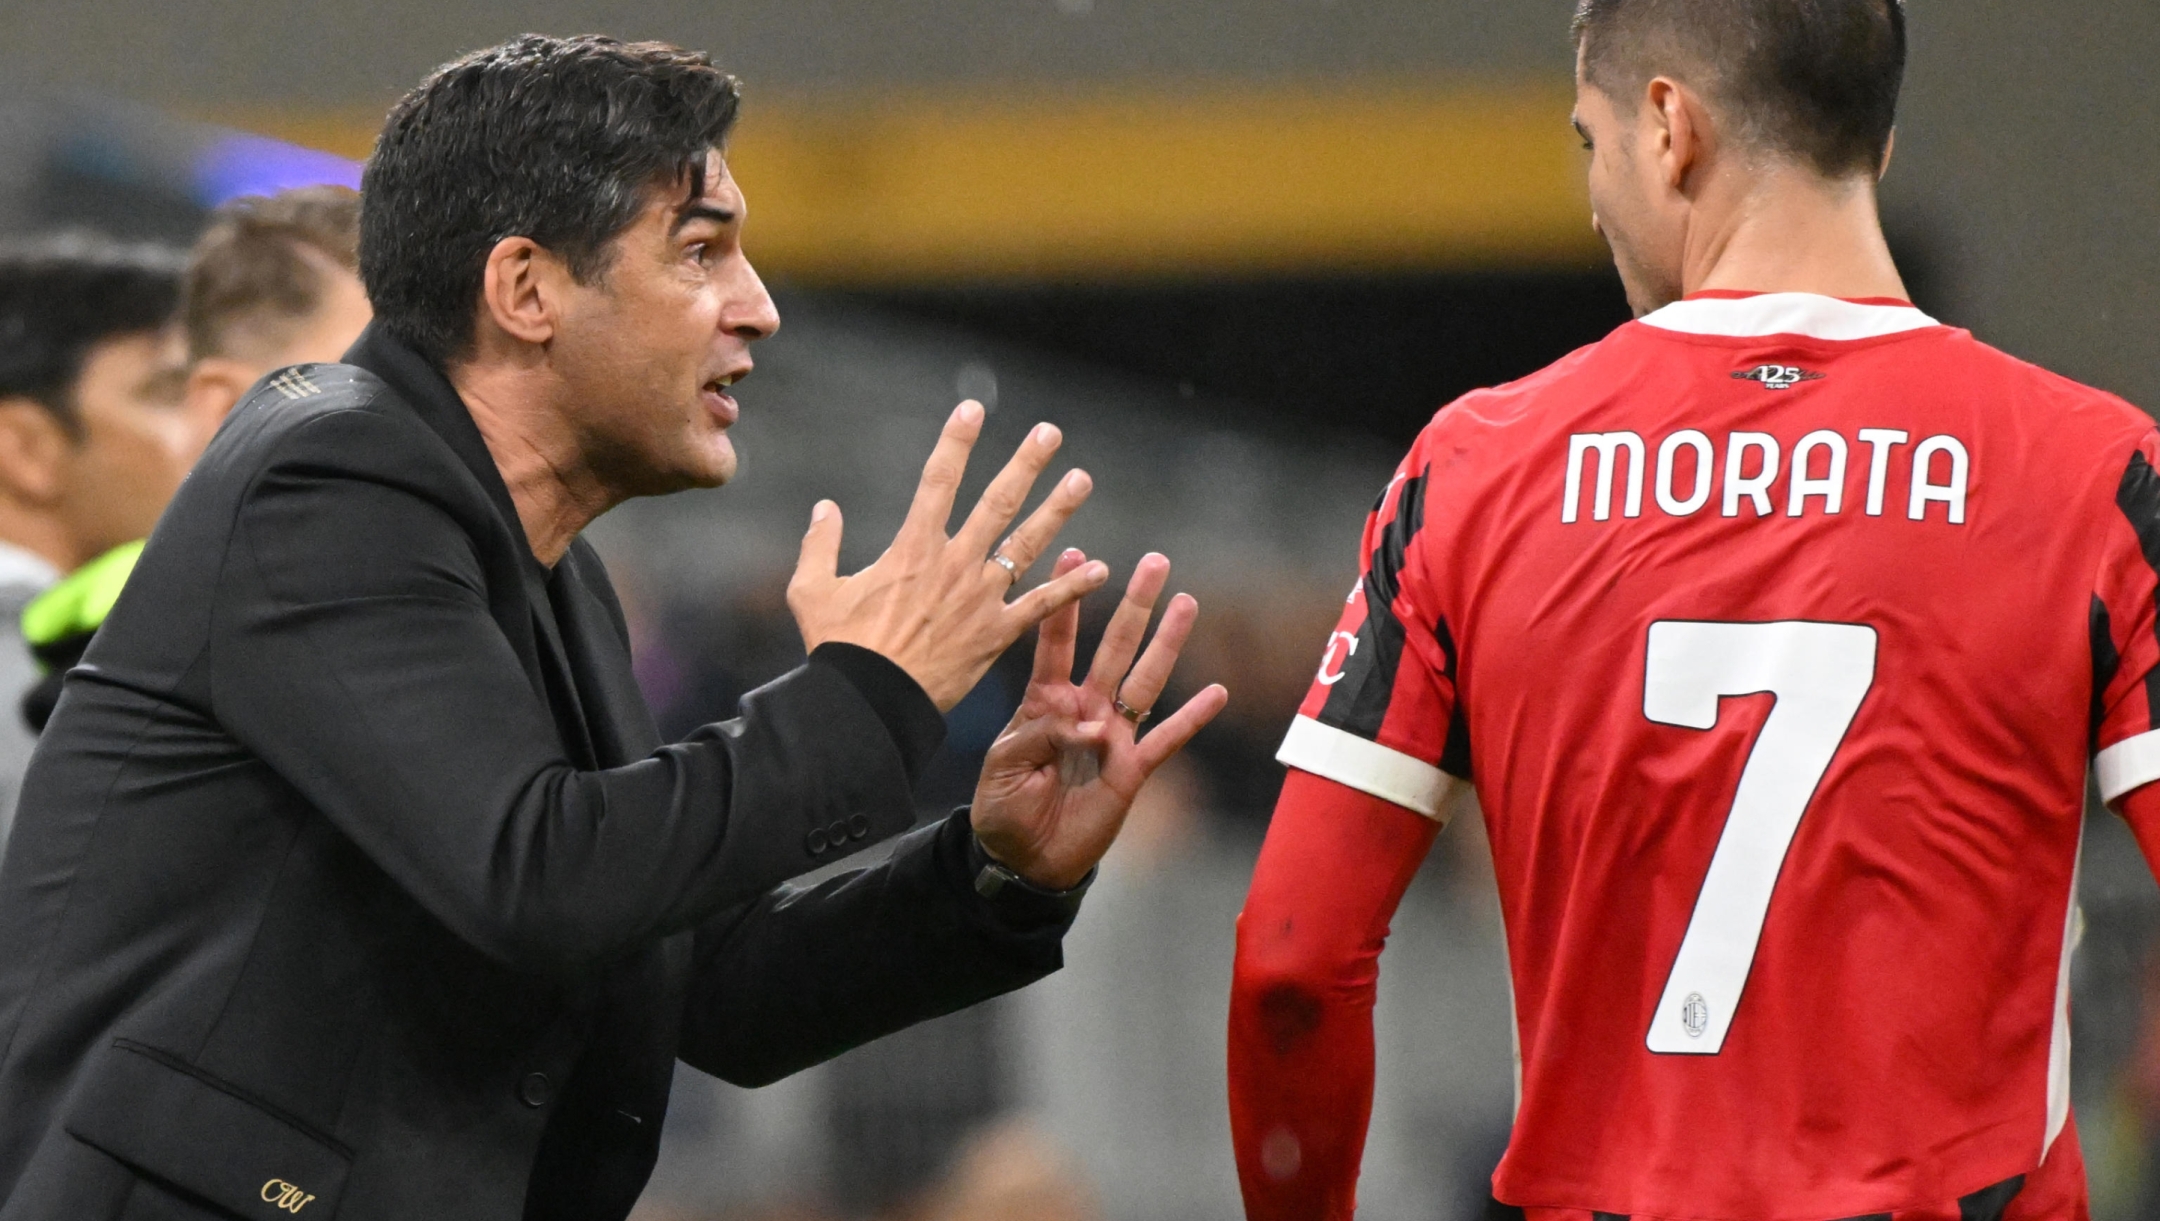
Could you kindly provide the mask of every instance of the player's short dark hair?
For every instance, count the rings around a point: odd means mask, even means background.
[[[1835,178],[1878,171],[1889,147],[1907,58],[1907,35],[1903,0],[1579,0],[1573,28],[1588,81],[1622,106],[1630,106],[1654,74],[1701,75],[1692,81],[1739,121],[1745,140]]]
[[[526,236],[560,257],[587,284],[606,272],[610,244],[632,223],[656,189],[687,183],[689,198],[702,193],[705,158],[723,145],[738,111],[739,85],[704,54],[657,42],[626,43],[598,36],[559,38],[528,34],[442,66],[392,108],[363,176],[359,268],[380,326],[439,364],[467,351],[487,254],[504,237]]]
[[[149,243],[125,243],[89,233],[62,233],[0,245],[0,398],[24,398],[38,403],[72,430],[80,427],[75,394],[86,360],[98,345],[109,340],[162,330],[173,321],[179,300],[185,255],[175,248]]]
[[[359,193],[339,185],[291,189],[271,196],[245,196],[220,205],[194,249],[186,273],[182,312],[191,360],[235,354],[248,347],[282,347],[321,305],[328,285],[323,264],[358,273]]]

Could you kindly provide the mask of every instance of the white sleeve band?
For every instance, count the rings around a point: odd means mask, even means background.
[[[2153,731],[2126,739],[2102,750],[2095,756],[2094,765],[2098,787],[2103,800],[2109,802],[2144,785],[2160,779],[2160,731]]]
[[[1445,802],[1458,781],[1434,765],[1301,715],[1294,721],[1278,753],[1277,761],[1401,806],[1437,822],[1445,823]]]

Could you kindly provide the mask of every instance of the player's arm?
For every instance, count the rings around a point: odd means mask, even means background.
[[[2160,875],[2160,704],[2160,569],[2160,429],[2143,436],[2118,480],[2111,480],[2113,497],[2106,514],[2108,533],[2093,595],[2090,622],[2095,682],[2093,738],[2095,775],[2101,798],[2129,825],[2150,867]]]
[[[1229,1034],[1229,1080],[1234,1140],[1248,1216],[1265,1220],[1350,1217],[1373,1087],[1373,1011],[1378,959],[1389,920],[1443,821],[1451,793],[1468,790],[1469,750],[1456,699],[1456,646],[1430,579],[1447,512],[1434,492],[1421,438],[1368,520],[1361,549],[1362,575],[1323,654],[1320,670],[1278,757],[1291,767],[1239,923]]]
[[[1279,799],[1238,927],[1229,1034],[1229,1084],[1232,1129],[1247,1216],[1255,1221],[1349,1219],[1354,1211],[1355,1186],[1371,1109],[1374,1069],[1373,1008],[1381,951],[1392,915],[1440,829],[1439,821],[1337,782],[1292,769]]]
[[[2150,867],[2160,876],[2160,784],[2147,784],[2118,798],[2113,804],[2117,813],[2128,824]]]

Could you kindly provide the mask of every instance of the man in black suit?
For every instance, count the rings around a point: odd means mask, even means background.
[[[1139,648],[1168,563],[1142,562],[1083,682],[1071,682],[1077,598],[1106,581],[1106,568],[1067,551],[1045,586],[1005,599],[1089,489],[1077,471],[1000,544],[1059,439],[1038,428],[951,537],[945,527],[982,412],[966,403],[947,422],[903,531],[870,569],[838,576],[839,511],[818,505],[789,595],[811,659],[745,700],[740,718],[662,745],[633,684],[622,614],[582,527],[623,499],[721,483],[733,472],[731,384],[779,319],[739,244],[744,204],[721,156],[737,90],[705,57],[662,45],[526,37],[446,66],[394,108],[366,174],[361,269],[379,319],[339,364],[299,366],[267,379],[233,415],[160,524],[122,598],[68,683],[30,772],[16,838],[0,879],[0,1220],[245,1217],[614,1219],[626,1216],[650,1170],[676,1058],[740,1084],[765,1083],[895,1029],[1020,986],[1053,970],[1079,895],[1144,778],[1223,705],[1213,687],[1140,738],[1196,609],[1180,595],[1145,654]],[[911,826],[910,780],[938,746],[949,709],[1022,632],[1041,623],[1035,670],[1024,704],[990,755],[971,809],[899,839],[886,863],[801,890],[780,883]]]

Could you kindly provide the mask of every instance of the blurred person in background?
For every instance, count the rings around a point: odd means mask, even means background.
[[[251,385],[273,370],[306,363],[335,361],[358,337],[372,315],[357,273],[359,195],[348,187],[320,186],[231,200],[214,211],[188,262],[182,290],[181,322],[188,350],[182,406],[206,440]],[[142,549],[139,540],[111,551],[60,581],[20,611],[22,630],[43,673],[22,699],[22,714],[34,733],[42,731],[57,701],[65,672],[81,659],[95,631],[115,603]]]
[[[956,1151],[946,1175],[913,1205],[898,1212],[894,1221],[1103,1221],[1103,1212],[1069,1156],[1035,1126],[1023,1120],[1007,1120],[987,1126],[974,1134]]]
[[[393,108],[365,173],[359,251],[375,320],[341,363],[287,371],[260,384],[236,409],[172,506],[63,694],[28,776],[14,845],[0,871],[0,1195],[8,1220],[299,1215],[599,1221],[627,1216],[651,1172],[677,1060],[740,1085],[765,1084],[895,1030],[1012,991],[1054,971],[1083,894],[1141,785],[1224,705],[1228,693],[1207,687],[1142,737],[1198,609],[1179,594],[1142,650],[1170,565],[1144,557],[1081,682],[1073,682],[1080,597],[1108,582],[1109,566],[1051,545],[1092,484],[1075,470],[1021,516],[1063,436],[1039,424],[954,531],[951,516],[984,413],[969,401],[948,417],[901,531],[874,564],[842,577],[840,507],[816,504],[788,596],[809,661],[746,697],[737,718],[664,743],[636,687],[623,611],[584,527],[625,500],[726,483],[734,473],[735,386],[780,318],[741,245],[746,206],[723,158],[739,88],[704,55],[661,44],[526,36],[443,66]],[[984,762],[971,805],[916,831],[913,784],[944,735],[943,717],[1022,634],[1041,625],[1027,696]],[[898,835],[882,862],[798,890],[783,883]],[[1014,597],[1023,573],[1047,557],[1050,580]]]
[[[1880,227],[1878,184],[1889,163],[1908,40],[1898,0],[1580,0],[1575,124],[1588,150],[1589,199],[1638,319],[1533,377],[1467,396],[1432,419],[1366,522],[1362,575],[1279,757],[1291,767],[1241,916],[1230,1029],[1231,1108],[1246,1208],[1253,1221],[1349,1219],[1372,1100],[1376,960],[1405,887],[1473,780],[1491,845],[1512,970],[1519,1103],[1488,1218],[1604,1219],[2083,1221],[2088,1189],[2071,1105],[2069,991],[2089,776],[2155,862],[2160,848],[2160,430],[2132,405],[2016,360],[1915,309]]]
[[[26,605],[65,575],[107,565],[147,534],[202,447],[203,433],[181,405],[181,355],[173,320],[181,292],[182,253],[162,246],[121,243],[90,234],[65,234],[0,249],[0,848],[6,843],[34,737],[13,709],[39,677],[39,665],[15,628]]]

